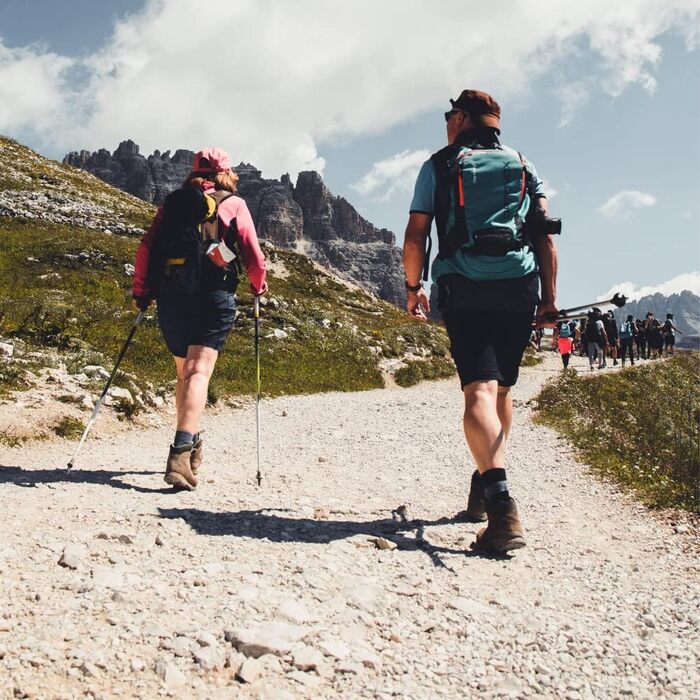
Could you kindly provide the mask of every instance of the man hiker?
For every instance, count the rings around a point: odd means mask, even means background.
[[[594,307],[589,315],[584,333],[584,337],[586,342],[590,370],[594,372],[594,364],[597,357],[598,369],[605,367],[605,350],[608,346],[608,340],[604,325],[602,318],[602,314],[599,308]]]
[[[647,312],[644,324],[646,329],[648,349],[648,355],[649,359],[657,359],[661,358],[663,347],[663,336],[661,328],[661,324],[655,317],[654,312]]]
[[[636,319],[635,321],[636,329],[635,342],[637,349],[637,360],[647,359],[647,335],[645,325],[643,319]]]
[[[665,321],[662,328],[663,332],[663,339],[666,356],[672,356],[674,352],[675,338],[675,332],[683,333],[675,326],[672,313],[667,313]]]
[[[618,362],[617,359],[619,339],[616,321],[613,311],[609,310],[602,318],[607,336],[609,347],[605,349],[609,355],[613,360],[613,366],[617,366]],[[605,361],[603,366],[606,366]]]
[[[538,326],[556,312],[556,249],[548,228],[559,223],[546,217],[546,202],[543,184],[532,165],[520,153],[500,143],[500,107],[490,95],[477,90],[464,90],[445,114],[448,145],[424,163],[417,178],[403,249],[408,311],[414,319],[425,320],[430,309],[428,294],[421,283],[421,271],[427,272],[426,244],[435,217],[439,248],[431,276],[439,288],[438,302],[451,343],[451,351],[459,374],[465,401],[463,422],[466,439],[478,470],[473,473],[465,518],[475,522],[488,520],[488,526],[479,532],[472,548],[499,553],[526,546],[515,502],[510,496],[505,467],[505,444],[512,423],[512,386],[516,383],[520,362],[529,340],[536,307]],[[542,283],[542,302],[538,295],[538,276]]]
[[[626,355],[629,354],[630,363],[634,367],[634,344],[637,333],[637,328],[635,323],[634,316],[631,314],[627,316],[626,321],[621,324],[619,333],[621,348],[620,352],[622,365],[624,368]]]

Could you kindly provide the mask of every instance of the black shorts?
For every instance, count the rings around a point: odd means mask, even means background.
[[[187,356],[188,347],[192,345],[200,345],[220,351],[235,321],[235,304],[233,292],[225,290],[202,291],[191,297],[179,297],[163,296],[157,299],[157,310],[158,320],[164,339],[169,350],[174,356],[183,358]]]
[[[451,353],[457,367],[462,387],[475,381],[496,380],[500,386],[510,387],[516,383],[523,354],[529,342],[537,301],[537,279],[529,278],[517,282],[509,280],[501,284],[491,283],[471,283],[480,285],[475,294],[468,294],[470,285],[452,288],[446,296],[442,284],[440,308],[451,343]]]
[[[668,347],[668,346],[673,347],[675,344],[675,336],[673,335],[665,335],[664,338],[664,345]]]

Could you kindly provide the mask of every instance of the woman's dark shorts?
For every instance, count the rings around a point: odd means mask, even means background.
[[[233,292],[223,290],[201,291],[192,297],[180,297],[162,296],[157,301],[158,321],[168,349],[176,357],[186,357],[189,345],[200,345],[220,351],[235,321],[235,304]]]
[[[451,353],[457,368],[462,387],[474,381],[496,380],[500,386],[510,387],[516,383],[523,354],[529,342],[536,305],[539,301],[537,278],[527,278],[523,280],[467,284],[461,279],[445,294],[444,286],[440,285],[441,302],[440,307],[451,344]]]

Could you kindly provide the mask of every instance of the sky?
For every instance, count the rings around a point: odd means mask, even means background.
[[[347,198],[373,224],[393,230],[402,242],[415,177],[422,162],[445,144],[444,111],[464,87],[486,90],[502,104],[502,141],[518,149],[534,163],[550,194],[550,212],[564,221],[559,247],[559,302],[564,306],[585,303],[618,288],[635,296],[652,291],[700,290],[700,107],[699,0],[557,0],[496,0],[482,4],[453,0],[356,0],[352,4],[323,0],[208,0],[112,0],[106,3],[83,0],[0,0],[0,131],[57,160],[71,150],[114,148],[127,137],[139,143],[142,153],[217,145],[230,151],[233,161],[253,162],[270,178],[307,169],[320,169],[331,191]]]

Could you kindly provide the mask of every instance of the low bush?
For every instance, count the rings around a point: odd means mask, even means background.
[[[453,377],[455,374],[455,367],[452,361],[444,357],[437,357],[427,360],[418,360],[410,361],[396,371],[395,376],[395,380],[398,385],[402,387],[407,387],[415,385],[424,380],[432,380]]]
[[[70,440],[74,440],[80,438],[85,427],[81,421],[72,417],[65,416],[53,427],[53,431],[60,437]]]
[[[698,511],[700,504],[698,495],[700,486],[700,451],[699,438],[700,400],[698,381],[700,374],[700,353],[682,353],[669,360],[604,376],[583,377],[573,372],[565,373],[545,386],[537,399],[538,419],[562,432],[570,438],[583,459],[598,473],[635,489],[644,501],[655,507],[677,507]]]

